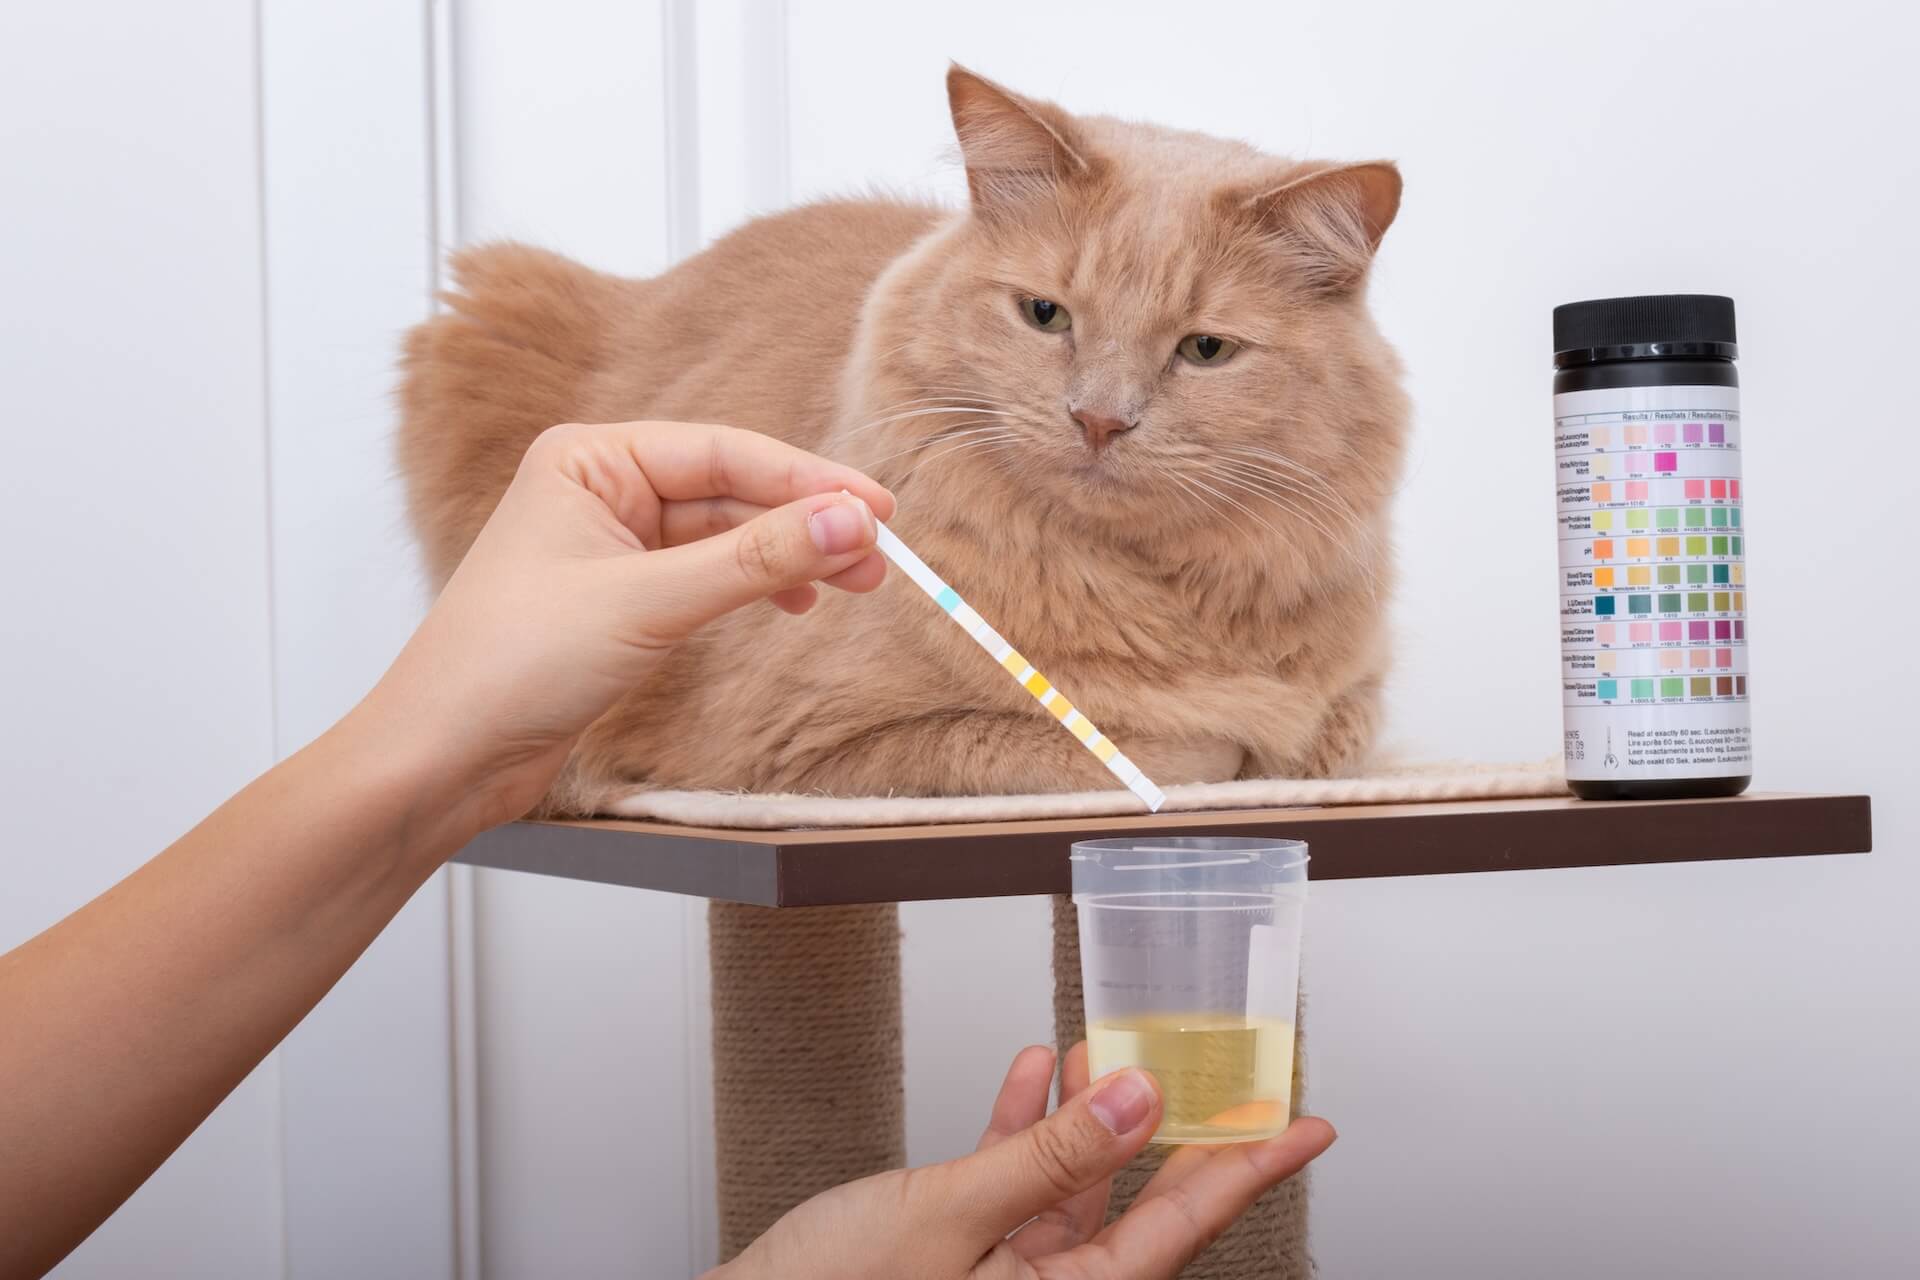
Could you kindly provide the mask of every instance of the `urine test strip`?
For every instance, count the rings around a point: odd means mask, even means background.
[[[1154,813],[1164,804],[1164,793],[1049,682],[942,579],[882,523],[876,520],[877,544],[880,550],[948,614],[954,621],[1044,707]]]

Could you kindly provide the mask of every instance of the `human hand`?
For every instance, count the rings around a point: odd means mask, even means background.
[[[547,791],[578,735],[698,627],[761,598],[797,614],[816,603],[815,581],[853,592],[872,591],[884,579],[885,563],[875,548],[875,519],[892,516],[892,495],[861,473],[756,433],[721,426],[665,422],[555,426],[535,440],[493,514],[398,660],[367,701],[386,736],[401,735],[430,755],[444,790],[470,813],[474,830],[521,815]]]
[[[1131,1069],[1108,1075],[1089,1090],[1085,1043],[1069,1051],[1062,1068],[1063,1102],[1050,1117],[1045,1112],[1055,1056],[1048,1048],[1033,1046],[1017,1055],[995,1102],[990,1122],[975,1154],[937,1165],[876,1175],[823,1193],[794,1209],[734,1260],[709,1274],[709,1280],[807,1280],[812,1277],[959,1280],[1155,1280],[1174,1276],[1267,1189],[1297,1172],[1332,1143],[1335,1131],[1324,1121],[1303,1116],[1272,1140],[1215,1147],[1186,1145],[1170,1157],[1119,1219],[1104,1227],[1112,1175],[1146,1144],[1161,1118],[1161,1099],[1150,1075]]]

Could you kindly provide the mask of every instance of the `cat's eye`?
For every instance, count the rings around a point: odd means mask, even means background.
[[[1023,298],[1020,303],[1021,309],[1028,322],[1046,332],[1062,332],[1071,328],[1071,316],[1065,308],[1052,301],[1034,298]]]
[[[1179,354],[1189,362],[1199,365],[1219,365],[1225,363],[1238,349],[1238,345],[1230,340],[1210,335],[1189,335],[1180,342],[1177,349]]]

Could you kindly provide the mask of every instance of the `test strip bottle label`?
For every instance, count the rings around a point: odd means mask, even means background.
[[[1639,386],[1565,392],[1554,396],[1565,763],[1569,779],[1594,781],[1721,777],[1751,773],[1745,511],[1738,388],[1725,386]]]

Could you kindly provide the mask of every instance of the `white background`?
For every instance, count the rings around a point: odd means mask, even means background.
[[[1913,19],[1897,5],[1671,4],[1643,24],[1611,11],[1520,4],[904,5],[606,0],[184,5],[9,6],[0,20],[0,369],[11,455],[0,481],[1,653],[11,674],[0,700],[0,948],[25,938],[96,893],[351,704],[422,606],[389,457],[391,358],[401,330],[427,313],[438,244],[517,234],[621,272],[652,272],[757,209],[872,186],[957,193],[940,79],[947,57],[1064,104],[1240,136],[1292,155],[1399,159],[1408,196],[1376,269],[1374,305],[1406,360],[1419,423],[1396,519],[1402,557],[1392,739],[1415,754],[1513,760],[1547,755],[1557,737],[1547,313],[1569,299],[1652,291],[1725,291],[1739,301],[1751,511],[1759,785],[1874,793],[1878,852],[1859,858],[1328,884],[1317,890],[1309,951],[1313,1103],[1344,1135],[1320,1168],[1314,1232],[1328,1276],[1897,1275],[1920,1248],[1910,1154],[1920,1139],[1916,812],[1905,785],[1915,705],[1898,645],[1915,621],[1895,526],[1915,448],[1902,390],[1916,280]],[[336,992],[61,1275],[684,1276],[710,1251],[701,913],[678,899],[484,872],[434,881]],[[1045,904],[1036,900],[908,907],[910,1150],[924,1160],[965,1147],[1010,1051],[1048,1036]]]

